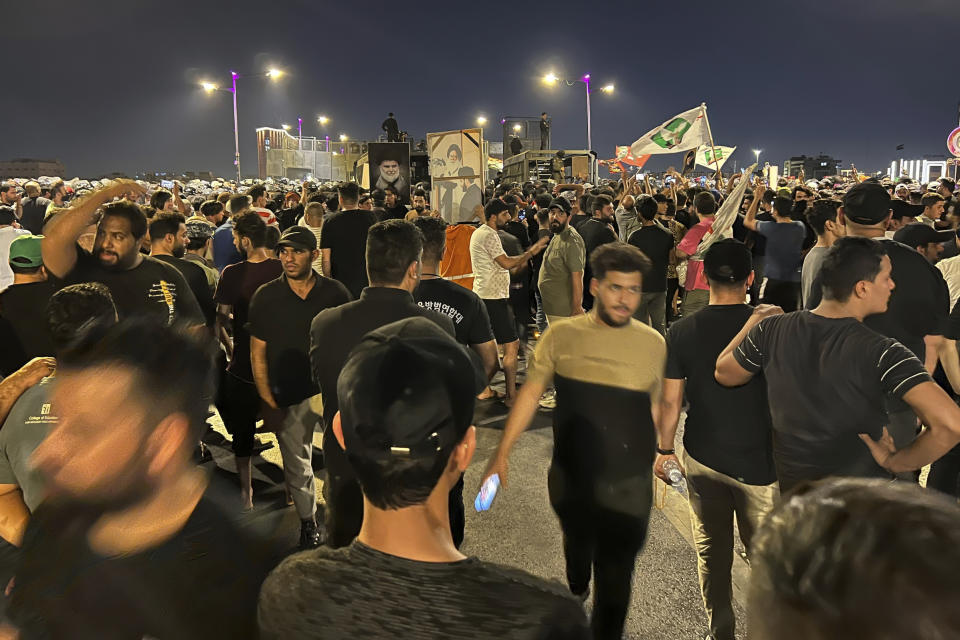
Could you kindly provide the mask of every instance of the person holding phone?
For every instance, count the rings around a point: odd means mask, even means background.
[[[509,490],[509,454],[536,414],[541,396],[552,383],[556,386],[556,407],[553,414],[554,454],[548,477],[550,501],[561,525],[568,586],[573,594],[585,602],[593,573],[595,595],[592,618],[594,638],[621,638],[629,604],[633,567],[645,540],[652,498],[652,470],[655,452],[672,456],[673,441],[657,443],[656,426],[666,353],[665,339],[655,330],[632,318],[641,301],[643,274],[649,271],[650,262],[638,248],[619,241],[600,246],[590,255],[593,277],[589,283],[596,302],[591,312],[552,322],[541,338],[527,368],[527,378],[506,421],[504,435],[483,476],[483,481],[498,474],[503,490]]]

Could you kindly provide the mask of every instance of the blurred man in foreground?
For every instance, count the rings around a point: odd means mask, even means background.
[[[35,452],[31,461],[46,478],[49,494],[28,525],[7,615],[25,637],[74,638],[256,638],[255,604],[259,586],[271,563],[264,553],[236,528],[207,494],[208,480],[190,458],[206,418],[211,382],[211,354],[183,330],[161,326],[154,320],[136,319],[112,327],[92,326],[58,359],[58,380],[51,402],[59,411],[57,425]],[[229,615],[210,615],[218,611],[229,611]]]

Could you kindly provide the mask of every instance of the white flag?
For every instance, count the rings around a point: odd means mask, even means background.
[[[739,182],[725,199],[716,214],[711,228],[702,238],[692,259],[702,260],[708,248],[715,242],[722,239],[732,237],[732,227],[738,213],[753,171],[757,165],[755,164],[744,170]]]
[[[718,145],[712,147],[708,144],[699,147],[696,156],[696,164],[716,170],[721,169],[726,162],[736,149],[736,147],[726,147]]]
[[[705,111],[702,105],[696,108],[680,114],[670,119],[641,137],[631,145],[631,154],[635,157],[647,154],[662,154],[679,152],[697,148],[704,144],[709,144],[709,137],[707,127]]]

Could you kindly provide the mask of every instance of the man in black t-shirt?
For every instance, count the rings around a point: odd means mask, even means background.
[[[337,380],[350,352],[368,332],[400,319],[416,316],[430,318],[451,335],[455,335],[454,325],[450,318],[418,306],[411,295],[417,287],[421,270],[422,236],[411,222],[388,220],[372,226],[367,238],[366,260],[371,282],[359,299],[318,313],[310,326],[310,358],[312,375],[322,394],[324,433],[323,445],[326,480],[323,487],[325,503],[326,545],[333,547],[347,546],[359,532],[363,518],[363,500],[354,472],[336,438],[330,437],[329,428],[338,409]]]
[[[592,210],[592,217],[585,221],[576,228],[583,240],[585,248],[586,262],[583,277],[584,282],[583,293],[583,301],[582,305],[585,311],[589,311],[593,304],[593,297],[589,290],[592,276],[589,258],[597,247],[608,243],[617,241],[617,237],[611,226],[614,220],[614,209],[612,201],[608,196],[601,195],[593,199]]]
[[[322,256],[323,272],[326,276],[340,281],[348,290],[353,298],[357,299],[368,283],[364,251],[369,227],[376,223],[376,219],[372,212],[358,209],[359,189],[357,183],[347,182],[339,187],[340,210],[324,222],[320,248]]]
[[[382,123],[381,128],[386,134],[387,138],[387,142],[396,142],[400,140],[399,135],[399,127],[393,113],[389,113],[387,119]]]
[[[750,249],[735,239],[714,242],[704,257],[704,271],[711,290],[708,307],[673,324],[667,332],[667,360],[661,409],[660,449],[673,450],[675,435],[685,397],[689,403],[683,437],[683,465],[689,488],[689,503],[697,552],[700,586],[712,637],[718,640],[735,640],[735,620],[732,603],[731,573],[734,541],[734,514],[742,543],[749,554],[753,536],[778,496],[771,446],[771,425],[764,376],[755,376],[744,386],[725,389],[714,379],[715,360],[752,314],[754,309],[743,302],[753,279]],[[663,464],[675,455],[658,455],[654,472],[666,482]]]
[[[540,150],[546,150],[550,148],[550,132],[552,123],[545,111],[541,115],[539,124],[540,130]]]
[[[322,311],[350,301],[350,294],[340,282],[318,275],[311,267],[318,254],[316,236],[306,227],[292,226],[284,232],[276,248],[284,271],[279,278],[261,286],[250,301],[249,325],[253,374],[259,396],[266,406],[264,418],[275,429],[283,462],[285,481],[301,521],[300,548],[313,548],[321,543],[315,519],[316,507],[315,479],[312,465],[313,437],[319,417],[312,409],[311,400],[319,391],[311,376],[309,357],[309,328],[314,317]]]
[[[75,203],[70,209],[52,218],[46,226],[42,249],[44,265],[49,273],[65,284],[85,282],[100,282],[110,289],[121,319],[138,315],[150,315],[170,325],[176,321],[201,326],[204,321],[202,312],[185,279],[176,268],[140,253],[139,249],[147,230],[147,220],[140,208],[126,200],[110,201],[131,192],[144,193],[144,189],[135,183],[119,181],[97,191]],[[79,237],[95,220],[103,204],[92,253],[86,251],[77,244]]]
[[[862,322],[865,317],[885,311],[894,285],[890,258],[884,253],[888,243],[848,236],[837,241],[824,259],[820,274],[823,297],[816,309],[779,315],[779,308],[760,305],[717,360],[715,378],[725,386],[741,386],[762,370],[766,380],[773,427],[773,452],[781,491],[788,491],[802,481],[834,476],[890,477],[888,471],[901,472],[913,471],[937,459],[960,441],[960,410],[931,378],[920,361],[903,345],[870,329]],[[896,452],[885,425],[891,422],[883,404],[887,395],[902,401],[927,420],[927,429],[907,447]],[[879,444],[871,439],[884,435]]]
[[[286,559],[264,582],[259,605],[260,635],[265,640],[299,637],[350,637],[380,640],[409,636],[426,640],[454,638],[540,640],[585,640],[591,636],[582,609],[562,588],[526,573],[464,556],[457,550],[444,517],[449,494],[469,465],[477,442],[472,422],[475,395],[484,385],[483,375],[474,369],[466,349],[435,324],[423,318],[406,318],[365,335],[344,365],[337,386],[339,413],[326,435],[345,451],[363,490],[364,522],[356,540],[342,550],[325,547]]]
[[[261,408],[252,373],[250,351],[250,336],[247,329],[249,303],[260,286],[280,276],[282,268],[278,259],[265,248],[267,228],[266,221],[255,212],[248,211],[234,217],[232,233],[237,251],[244,256],[244,261],[226,266],[222,273],[214,297],[217,307],[217,323],[216,332],[228,360],[227,368],[222,372],[216,402],[216,406],[226,429],[230,433],[241,487],[241,500],[244,508],[252,510],[252,458],[255,442],[255,425]]]
[[[53,346],[46,320],[46,307],[56,288],[49,279],[42,262],[41,250],[42,236],[22,235],[15,238],[9,247],[8,262],[14,277],[13,284],[0,292],[0,318],[9,323],[12,331],[6,332],[0,375],[8,375],[34,357],[53,355]]]
[[[51,202],[49,199],[41,197],[41,192],[38,183],[31,181],[24,184],[25,197],[21,200],[22,212],[20,223],[23,228],[28,230],[33,234],[42,234],[44,220],[47,209]]]
[[[419,218],[413,222],[423,236],[422,271],[420,283],[414,293],[414,298],[419,306],[447,316],[453,321],[458,341],[474,350],[481,360],[488,379],[498,370],[498,353],[487,310],[481,299],[471,290],[439,277],[439,268],[445,249],[447,223],[442,218]]]
[[[760,286],[765,276],[766,248],[767,239],[755,231],[744,229],[746,235],[745,242],[751,249],[754,273],[754,281],[750,288],[751,304],[756,305],[760,303]],[[777,193],[772,189],[765,192],[759,204],[760,209],[756,217],[757,222],[769,222],[774,221],[772,212],[773,208],[773,202]],[[738,215],[738,221],[742,224],[743,217]],[[751,204],[754,199],[751,194]]]
[[[185,278],[203,313],[206,326],[212,328],[215,320],[216,310],[212,292],[205,272],[199,265],[182,259],[186,252],[186,227],[184,215],[177,212],[158,212],[149,223],[149,235],[151,243],[151,256],[176,268]]]
[[[408,212],[407,207],[401,202],[400,195],[394,186],[388,186],[380,193],[384,193],[384,201],[383,214],[379,220],[398,219],[405,219]]]
[[[658,203],[650,196],[641,196],[636,203],[636,208],[642,221],[641,226],[630,235],[627,242],[641,250],[651,262],[651,271],[644,275],[641,302],[635,315],[637,319],[651,326],[663,335],[666,330],[666,305],[667,271],[671,258],[674,254],[674,239],[672,233],[656,222],[658,211]]]
[[[837,215],[838,223],[844,227],[846,236],[874,238],[882,244],[892,266],[892,278],[896,286],[891,294],[887,308],[864,319],[865,325],[883,335],[897,340],[923,362],[927,371],[932,374],[936,367],[938,349],[943,342],[943,329],[949,314],[949,291],[941,272],[923,256],[910,247],[883,237],[891,212],[890,195],[879,183],[869,181],[854,186],[845,194]],[[900,401],[892,397],[887,403],[887,411],[890,415],[890,430],[897,447],[905,447],[916,437],[918,426],[917,414]],[[820,304],[822,284],[819,277],[814,277],[807,308],[812,308]]]
[[[164,640],[220,637],[256,638],[256,601],[260,584],[274,562],[269,552],[233,525],[228,515],[216,507],[208,492],[208,480],[190,457],[204,425],[212,383],[211,353],[187,331],[165,327],[153,318],[129,318],[114,327],[90,326],[68,350],[57,355],[57,380],[50,403],[58,408],[58,423],[31,458],[47,481],[48,497],[30,518],[6,615],[24,638],[116,639],[149,637]],[[231,612],[226,616],[210,616],[212,610]]]

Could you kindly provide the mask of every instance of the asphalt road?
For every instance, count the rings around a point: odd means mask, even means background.
[[[471,506],[485,465],[499,439],[507,409],[495,402],[478,403],[475,422],[478,426],[478,444],[475,458],[466,475],[465,501],[468,501],[464,553],[490,561],[516,566],[548,579],[563,581],[564,571],[560,529],[548,502],[546,479],[553,444],[549,412],[540,412],[531,428],[520,439],[511,457],[511,486],[499,494],[491,511],[477,514]],[[632,601],[626,624],[625,638],[703,639],[708,630],[700,596],[686,498],[661,484],[657,489],[657,506],[652,510],[647,541],[634,569]],[[293,508],[285,505],[279,452],[275,446],[255,458],[255,511],[239,516],[245,524],[274,539],[277,544],[294,550],[299,524]],[[205,465],[221,477],[226,487],[237,486],[232,454],[221,423],[215,415],[211,420],[213,430],[206,436],[215,460]],[[738,621],[743,621],[742,597],[748,571],[744,560],[735,556],[734,589]],[[315,468],[318,480],[318,503],[323,474],[319,447],[321,436],[317,434]],[[235,494],[225,493],[222,499],[239,507],[239,488]],[[265,442],[275,442],[271,433],[258,436]]]

